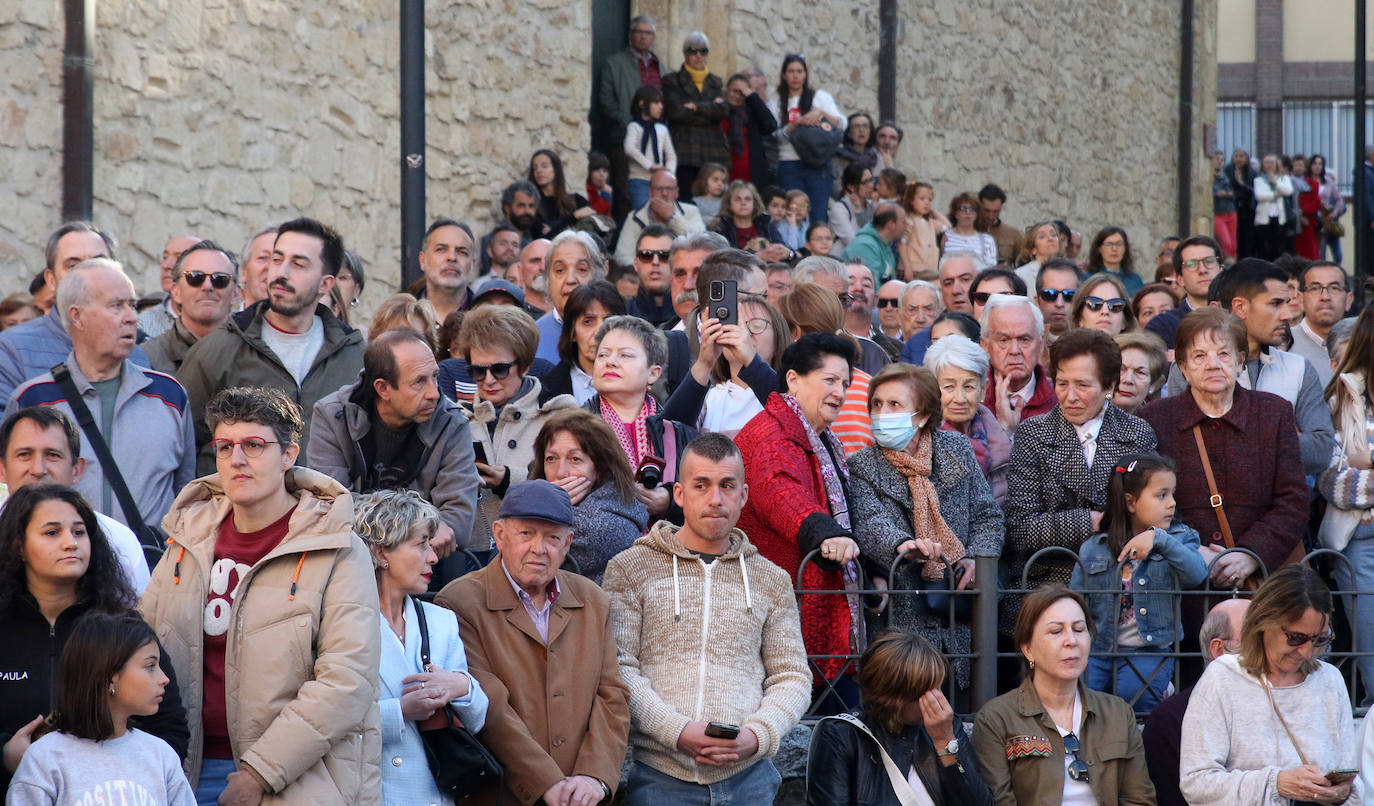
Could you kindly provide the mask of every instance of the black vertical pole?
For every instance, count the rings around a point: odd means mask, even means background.
[[[878,59],[878,107],[880,120],[896,120],[896,53],[898,20],[896,0],[879,0],[880,36]]]
[[[65,0],[65,39],[63,59],[63,136],[62,177],[62,214],[65,220],[88,220],[92,217],[93,197],[93,66],[94,0]]]
[[[424,0],[400,0],[400,57],[401,175],[401,290],[421,276],[417,261],[425,227],[425,103],[424,68]]]
[[[1183,238],[1193,231],[1191,221],[1193,144],[1192,137],[1194,104],[1193,83],[1195,39],[1194,26],[1194,0],[1183,0],[1181,12],[1181,54],[1179,84],[1179,118],[1177,140],[1177,231]]]
[[[1367,14],[1366,0],[1355,0],[1355,14],[1354,139],[1351,158],[1355,167],[1354,176],[1353,207],[1351,222],[1355,232],[1355,275],[1363,281],[1356,283],[1357,302],[1362,306],[1365,301],[1364,282],[1370,278],[1367,266],[1368,236],[1366,194],[1365,147],[1367,142],[1366,121],[1366,37]]]

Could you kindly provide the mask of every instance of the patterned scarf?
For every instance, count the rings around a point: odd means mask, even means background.
[[[845,452],[837,437],[828,429],[820,433],[816,432],[804,414],[797,399],[792,394],[781,394],[782,398],[801,423],[812,451],[817,458],[831,515],[840,526],[847,530],[851,529],[850,515],[843,482],[848,478],[847,466],[844,462]],[[852,560],[840,569],[845,589],[850,592],[846,597],[850,613],[851,645],[855,654],[861,654],[866,646],[866,633],[860,596],[855,592],[861,589],[860,572],[857,560]]]
[[[613,408],[605,398],[599,398],[599,407],[601,416],[611,427],[630,462],[631,468],[637,470],[644,456],[652,455],[653,451],[647,429],[647,418],[658,413],[658,403],[650,396],[646,395],[644,404],[632,424],[623,422]]]
[[[907,479],[913,502],[912,517],[913,535],[932,538],[939,544],[942,554],[952,562],[957,562],[966,556],[965,548],[943,519],[940,512],[938,494],[930,478],[932,467],[933,439],[929,431],[922,431],[917,441],[917,450],[915,457],[903,450],[881,449],[883,455],[892,466]],[[946,567],[945,563],[937,560],[925,562],[921,577],[927,580],[938,580],[942,578]]]

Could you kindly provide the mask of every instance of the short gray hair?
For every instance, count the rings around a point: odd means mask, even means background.
[[[239,263],[236,257],[226,249],[209,239],[204,239],[196,243],[184,251],[175,262],[172,272],[173,281],[179,280],[183,273],[184,264],[188,256],[200,251],[209,251],[221,254],[227,261],[231,268],[230,274],[237,281],[239,274]]]
[[[1044,334],[1044,318],[1039,306],[1033,303],[1029,297],[1017,294],[993,293],[985,305],[979,322],[982,333],[985,338],[990,337],[990,318],[993,311],[998,308],[1009,308],[1019,306],[1025,306],[1031,312],[1038,337],[1043,338]]]
[[[907,295],[914,291],[923,289],[931,292],[935,298],[937,309],[942,310],[943,304],[940,290],[935,284],[925,280],[913,280],[906,283],[899,298],[904,301]]]
[[[629,25],[631,29],[638,24],[645,24],[656,31],[656,26],[652,18],[646,15],[640,15],[631,19]]]
[[[1208,650],[1211,640],[1218,639],[1224,641],[1238,641],[1241,637],[1232,633],[1232,623],[1230,615],[1223,609],[1214,608],[1206,617],[1199,630],[1199,639],[1205,668],[1211,661]]]
[[[835,258],[813,255],[805,258],[798,262],[793,273],[794,283],[813,282],[816,275],[830,275],[839,280],[847,287],[850,281],[849,276],[844,264]]]
[[[414,490],[381,490],[354,497],[354,532],[371,548],[392,549],[409,538],[417,525],[424,527],[431,538],[441,523],[438,509]],[[375,570],[381,570],[380,562],[376,555],[372,555]]]
[[[682,48],[685,55],[689,48],[704,48],[709,50],[709,39],[703,32],[697,31],[693,31],[685,37]]]
[[[1335,361],[1342,347],[1349,343],[1353,336],[1357,320],[1353,317],[1347,317],[1340,320],[1331,328],[1325,340],[1325,344],[1330,361]]]
[[[733,248],[732,244],[723,236],[718,233],[706,231],[702,232],[677,236],[673,241],[670,248],[675,253],[679,251],[698,252],[698,251],[711,252]]]
[[[614,330],[624,330],[637,337],[645,349],[646,359],[649,366],[658,366],[666,368],[668,360],[668,345],[665,333],[637,316],[625,315],[617,315],[605,319],[596,333],[594,341],[598,350],[601,342],[608,333]]]
[[[594,236],[589,233],[578,230],[565,230],[554,238],[545,256],[544,265],[546,275],[550,272],[554,252],[562,245],[569,242],[576,242],[584,248],[592,270],[591,280],[602,280],[606,278],[607,267],[606,258],[602,251],[602,246]]]
[[[955,259],[966,259],[971,261],[974,265],[975,270],[978,270],[980,256],[972,252],[966,251],[953,251],[943,255],[938,262],[937,271],[942,270],[946,264]]]
[[[71,331],[70,311],[72,307],[84,308],[92,302],[85,275],[87,270],[98,268],[109,268],[116,271],[133,287],[121,264],[109,258],[98,257],[84,261],[76,265],[61,282],[57,288],[55,300],[63,327]]]
[[[264,235],[277,232],[279,225],[269,225],[257,231],[249,236],[243,247],[239,260],[239,265],[245,265],[250,262],[251,258],[250,252],[253,241]]]
[[[932,343],[925,353],[924,366],[937,376],[948,369],[958,369],[973,373],[985,382],[990,368],[990,360],[988,355],[980,346],[961,334],[951,333]]]

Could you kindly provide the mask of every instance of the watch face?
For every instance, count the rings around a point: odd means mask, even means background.
[[[943,750],[943,755],[957,755],[959,747],[957,739],[950,741]]]

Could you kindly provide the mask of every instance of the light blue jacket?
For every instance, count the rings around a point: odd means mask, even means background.
[[[1140,636],[1150,647],[1168,647],[1181,633],[1181,625],[1174,619],[1173,594],[1148,592],[1192,588],[1201,584],[1207,576],[1207,566],[1198,551],[1200,544],[1198,532],[1180,521],[1176,521],[1166,530],[1155,528],[1155,543],[1136,571],[1133,599]],[[1087,594],[1089,608],[1097,628],[1091,649],[1093,653],[1113,652],[1115,643],[1121,583],[1116,555],[1109,550],[1106,533],[1097,533],[1081,544],[1079,551],[1082,567],[1075,563],[1070,586],[1079,591],[1114,591],[1110,593]]]
[[[382,615],[379,621],[382,638],[379,698],[382,740],[381,776],[383,803],[404,805],[451,804],[451,800],[440,793],[430,772],[417,723],[403,719],[400,700],[404,687],[401,681],[408,676],[421,673],[421,639],[414,609],[416,600],[407,596],[405,611],[405,641],[403,646]],[[475,677],[469,673],[456,615],[446,608],[425,603],[425,610],[432,663],[448,671],[466,673],[470,684],[468,695],[451,701],[465,727],[475,734],[484,726],[489,699]]]
[[[69,333],[62,325],[56,304],[48,314],[6,330],[0,334],[0,400],[8,401],[13,392],[26,381],[48,372],[53,366],[64,361],[74,347]],[[142,367],[149,367],[147,356],[137,345],[128,360]]]

